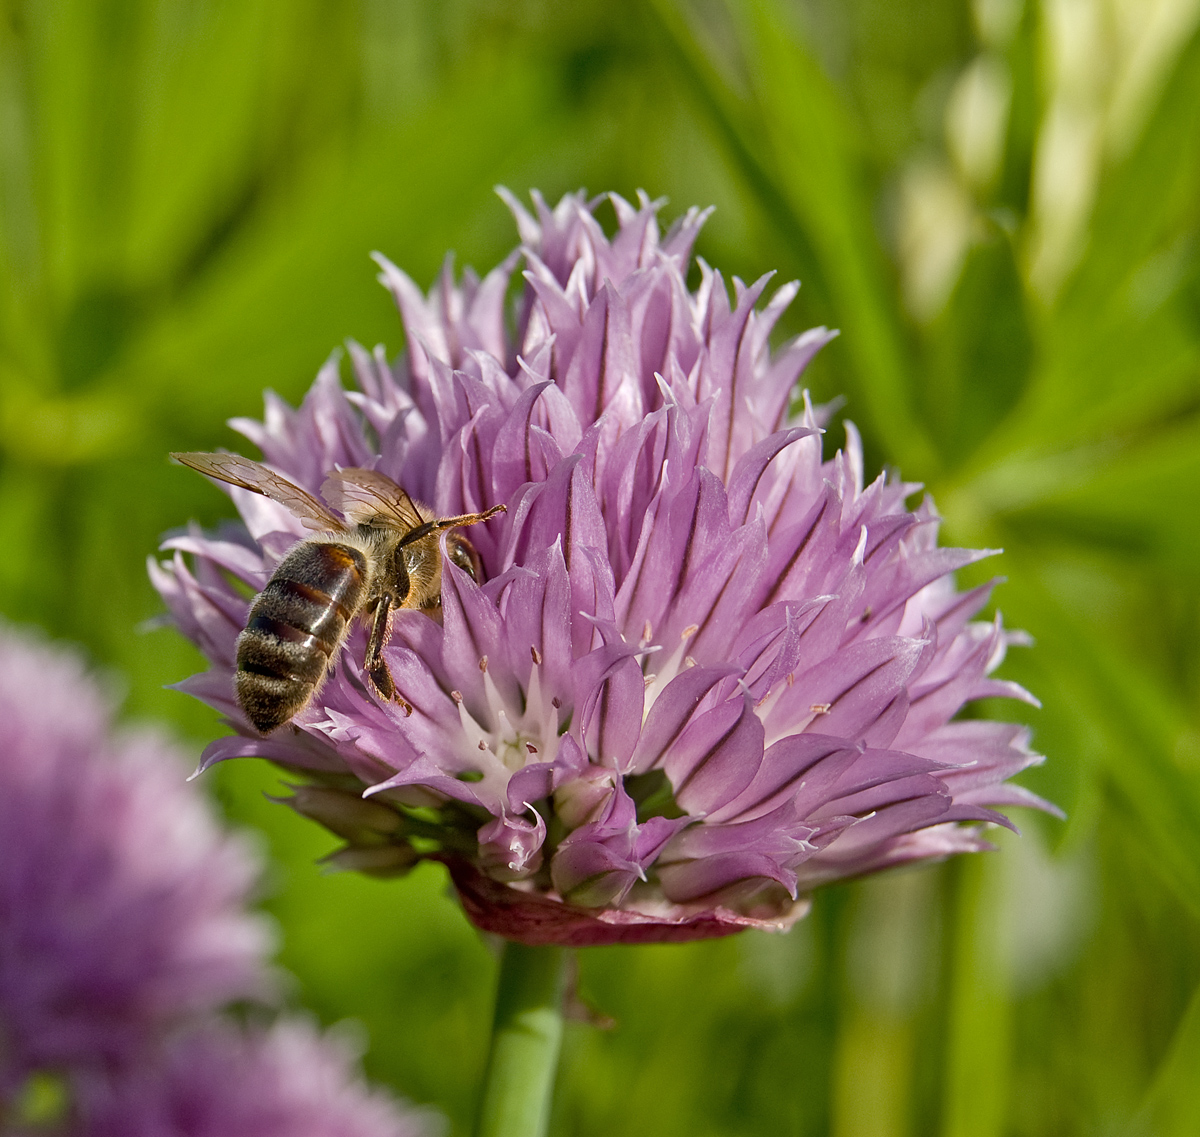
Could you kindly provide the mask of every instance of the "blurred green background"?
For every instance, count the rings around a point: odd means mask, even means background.
[[[1067,809],[1066,824],[1029,816],[1001,853],[827,890],[795,932],[679,947],[590,950],[579,954],[579,995],[614,1025],[569,1024],[555,1107],[555,1135],[1135,1135],[1200,1133],[1200,325],[1200,2],[1193,0],[526,0],[49,0],[5,2],[0,30],[0,611],[81,643],[125,685],[129,715],[168,719],[196,751],[220,729],[208,711],[163,687],[202,666],[190,644],[143,624],[161,610],[142,567],[162,532],[193,517],[210,524],[230,513],[224,498],[164,454],[238,444],[224,420],[259,413],[264,386],[298,401],[328,352],[348,337],[401,350],[401,327],[366,255],[378,247],[427,286],[448,250],[486,270],[517,241],[492,186],[668,195],[667,219],[693,204],[717,206],[697,250],[728,273],[803,279],[784,332],[823,322],[843,329],[806,377],[819,399],[842,394],[867,440],[869,470],[892,464],[936,494],[948,542],[1005,547],[1000,608],[1038,641],[1003,667],[1042,698],[1045,709],[993,708],[1027,718],[1049,763],[1023,780]],[[486,1043],[496,959],[447,898],[441,870],[429,865],[399,884],[322,875],[314,863],[332,840],[261,796],[277,779],[264,764],[243,761],[205,779],[235,821],[261,829],[273,863],[264,904],[277,917],[296,998],[330,1021],[352,1016],[366,1026],[371,1075],[449,1114],[455,1135],[467,1133]]]

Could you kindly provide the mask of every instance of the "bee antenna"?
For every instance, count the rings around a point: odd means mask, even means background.
[[[498,513],[507,512],[506,504],[499,504],[481,512],[440,519],[433,523],[437,531],[459,527],[465,527],[486,521]]]
[[[456,516],[427,522],[407,533],[398,543],[398,547],[403,547],[418,541],[432,533],[439,532],[454,528],[472,525],[485,521],[500,512],[506,512],[506,505],[499,504],[483,512]]]

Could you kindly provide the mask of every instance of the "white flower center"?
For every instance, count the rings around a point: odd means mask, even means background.
[[[538,661],[533,664],[522,714],[505,701],[488,671],[486,657],[480,664],[490,719],[494,726],[489,728],[480,723],[467,709],[461,695],[454,692],[466,745],[463,756],[467,766],[483,770],[485,778],[498,774],[505,782],[510,774],[531,763],[553,761],[558,749],[558,702],[545,696],[540,679],[541,665]]]

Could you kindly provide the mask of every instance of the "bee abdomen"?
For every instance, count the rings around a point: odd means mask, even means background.
[[[236,693],[240,705],[255,726],[265,734],[289,720],[305,706],[322,681],[330,661],[346,633],[347,624],[360,605],[365,583],[366,562],[362,553],[349,546],[331,543],[303,542],[282,561],[267,586],[252,603],[247,624],[237,641]]]

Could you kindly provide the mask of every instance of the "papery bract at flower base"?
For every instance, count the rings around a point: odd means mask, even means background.
[[[180,752],[151,732],[114,733],[108,703],[77,657],[0,627],[0,1009],[0,1113],[31,1071],[103,1068],[134,1061],[188,1015],[208,1013],[230,1000],[265,994],[271,985],[265,958],[271,943],[266,925],[244,909],[258,876],[258,863],[241,841],[222,832],[200,793],[185,783],[186,765]]]
[[[228,577],[260,590],[285,551],[306,532],[280,505],[233,488],[247,530],[172,537],[173,560],[150,570],[179,627],[205,650],[212,668],[181,686],[223,711],[238,734],[210,745],[204,763],[254,754],[303,772],[322,790],[300,789],[294,804],[348,840],[337,862],[386,874],[427,855],[446,862],[472,921],[529,944],[678,940],[788,924],[805,911],[807,892],[822,882],[985,846],[979,823],[1007,823],[994,807],[1046,804],[1006,780],[1035,761],[1021,727],[951,718],[971,699],[1025,692],[990,677],[1012,638],[998,622],[972,622],[990,589],[956,592],[951,574],[987,553],[937,547],[938,519],[930,502],[906,509],[915,486],[881,477],[864,487],[860,444],[851,426],[844,451],[822,460],[822,411],[790,405],[798,374],[832,334],[817,328],[771,352],[767,337],[798,286],[785,284],[759,309],[769,278],[728,291],[720,275],[700,261],[700,287],[685,284],[692,243],[706,215],[693,210],[660,237],[656,204],[611,198],[620,226],[609,240],[582,196],[567,196],[552,211],[535,195],[536,217],[509,198],[524,244],[484,280],[447,271],[427,298],[391,262],[378,258],[404,319],[409,349],[396,365],[351,345],[358,391],[344,392],[332,360],[297,411],[268,394],[265,422],[235,421],[273,467],[313,493],[337,465],[375,467],[444,516],[506,503],[508,512],[468,531],[485,569],[481,584],[444,559],[441,623],[416,610],[397,613],[385,657],[404,701],[383,702],[362,675],[364,631],[353,632],[318,696],[286,727],[264,739],[251,729],[233,697],[234,644],[248,606]],[[505,333],[505,290],[521,256],[527,281],[513,341]]]

